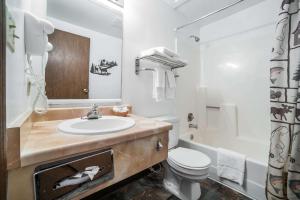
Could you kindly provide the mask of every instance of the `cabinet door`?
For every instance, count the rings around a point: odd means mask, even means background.
[[[36,195],[37,199],[43,200],[66,199],[70,199],[75,196],[79,193],[102,183],[113,178],[113,163],[112,150],[102,152],[93,154],[94,155],[86,155],[80,158],[76,158],[70,161],[70,159],[38,167],[34,176],[35,178],[35,185]]]

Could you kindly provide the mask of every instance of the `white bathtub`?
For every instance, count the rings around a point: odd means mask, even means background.
[[[259,200],[265,200],[265,185],[267,168],[268,150],[268,145],[256,142],[238,138],[222,138],[218,135],[214,134],[201,134],[207,137],[201,137],[200,133],[196,132],[191,132],[181,135],[180,139],[179,146],[194,149],[200,151],[204,153],[210,157],[212,161],[209,177],[230,187],[242,193],[251,198]],[[247,156],[246,165],[246,170],[245,179],[243,187],[239,186],[239,185],[229,181],[223,179],[221,180],[217,175],[216,169],[217,157],[217,148],[220,147],[239,152]]]

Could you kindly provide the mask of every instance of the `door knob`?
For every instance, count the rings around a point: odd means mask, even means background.
[[[89,91],[89,90],[85,88],[86,89],[82,89],[82,93],[83,92],[87,94]]]

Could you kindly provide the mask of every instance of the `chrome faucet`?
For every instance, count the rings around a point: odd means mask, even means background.
[[[87,113],[86,117],[82,117],[82,119],[92,120],[101,118],[102,116],[101,112],[98,111],[98,105],[94,104],[92,104],[91,110]]]
[[[192,121],[194,120],[194,116],[193,113],[189,113],[188,116],[189,128],[191,128],[198,129],[198,125],[197,124],[193,124]]]
[[[198,125],[196,124],[191,124],[190,122],[189,127],[190,128],[198,129]]]

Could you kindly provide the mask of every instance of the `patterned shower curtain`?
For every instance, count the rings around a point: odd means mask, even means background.
[[[268,200],[275,200],[286,199],[293,200],[300,199],[300,9],[300,0],[283,0],[281,4],[277,22],[275,40],[272,52],[270,75],[270,81],[271,85],[270,89],[271,111],[271,139],[266,189],[266,195]]]

